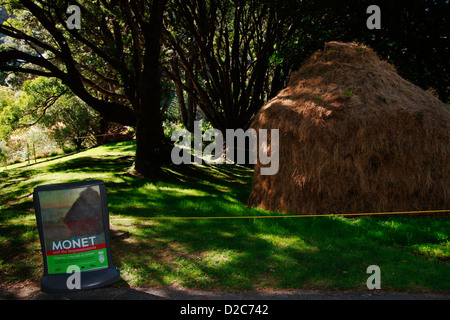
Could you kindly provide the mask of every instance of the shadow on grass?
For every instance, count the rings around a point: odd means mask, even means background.
[[[54,164],[50,165],[47,170],[49,172],[84,172],[82,173],[91,172],[95,172],[99,173],[104,172],[120,172],[124,171],[129,167],[132,162],[133,156],[125,156],[121,157],[113,156],[91,157],[86,157],[81,157],[67,161]]]
[[[293,288],[316,289],[365,290],[366,268],[373,264],[379,265],[382,271],[383,290],[397,290],[449,292],[448,273],[448,262],[437,262],[415,255],[399,236],[395,241],[393,229],[384,223],[390,219],[358,219],[359,223],[342,219],[324,217],[318,218],[268,220],[264,219],[134,221],[131,225],[112,220],[113,229],[128,230],[132,236],[126,239],[112,239],[113,260],[125,282],[132,286],[153,286],[178,285],[200,289],[251,290],[265,288]],[[2,283],[31,281],[38,285],[43,269],[37,230],[35,226],[2,226],[0,230],[0,279]],[[395,221],[399,228],[410,229],[403,235],[410,240],[409,244],[431,241],[438,244],[443,242],[442,233],[448,232],[448,224],[442,224],[425,240],[421,235],[424,229],[437,227],[438,223],[429,219],[424,221],[417,217],[417,221]]]
[[[38,283],[39,277],[43,275],[42,260],[40,253],[40,245],[37,227],[32,225],[9,225],[7,226],[0,226],[0,283],[5,284],[12,282],[21,282],[30,281]]]
[[[252,171],[244,167],[214,166],[192,166],[172,166],[164,168],[165,175],[160,181],[156,182],[144,179],[138,179],[126,173],[121,175],[116,181],[107,183],[109,207],[111,213],[123,216],[141,217],[172,216],[218,216],[223,215],[230,216],[248,213],[244,205],[250,192]]]
[[[39,174],[69,172],[98,174],[106,172],[115,174],[105,176],[112,227],[130,232],[130,239],[113,240],[113,260],[127,283],[134,286],[156,286],[176,284],[188,287],[233,290],[246,290],[262,288],[349,289],[365,289],[367,266],[374,264],[381,267],[383,289],[431,290],[449,292],[448,261],[441,262],[425,258],[412,249],[415,245],[432,244],[443,247],[449,242],[450,220],[392,217],[347,219],[334,217],[310,218],[170,220],[138,220],[139,217],[226,217],[274,214],[245,206],[251,188],[252,170],[244,167],[227,165],[215,166],[169,166],[164,168],[165,176],[158,182],[137,178],[127,173],[133,161],[132,156],[83,157],[49,165],[40,170],[16,170],[2,176],[1,193],[2,219],[19,217],[26,212],[34,214],[31,198],[27,197],[35,186],[53,182],[39,178]],[[42,271],[42,259],[36,226],[0,226],[0,282],[39,281]],[[131,219],[121,221],[118,216]]]
[[[8,219],[21,217],[25,215],[29,215],[30,213],[34,213],[33,209],[32,196],[33,188],[40,184],[45,182],[44,180],[36,179],[32,179],[38,172],[34,170],[29,170],[25,171],[14,171],[8,174],[6,179],[0,179],[0,223]]]
[[[407,246],[403,245],[403,239],[395,241],[392,236],[394,232],[379,219],[354,225],[344,220],[325,217],[294,220],[283,219],[274,221],[265,219],[257,220],[180,220],[176,221],[166,220],[132,226],[131,237],[125,241],[113,243],[113,253],[115,262],[128,282],[135,286],[177,284],[188,287],[203,288],[217,288],[225,290],[248,290],[266,287],[273,288],[336,289],[344,290],[357,289],[366,290],[367,267],[374,264],[379,265],[383,273],[383,289],[421,290],[426,289],[448,292],[450,288],[447,278],[448,264],[431,261],[415,255]],[[439,233],[444,232],[447,226],[443,225],[425,240],[443,243]],[[410,243],[421,242],[421,229],[411,236]],[[422,220],[415,223],[426,228]],[[372,235],[370,230],[377,230]]]

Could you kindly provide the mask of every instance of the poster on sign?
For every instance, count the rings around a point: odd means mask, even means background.
[[[34,189],[34,198],[36,215],[44,261],[44,276],[41,282],[42,291],[64,291],[76,289],[88,289],[111,284],[118,281],[120,277],[111,260],[109,236],[109,218],[107,208],[106,189],[102,181],[83,182],[40,186]],[[68,281],[74,269],[79,271],[79,286],[70,285]]]

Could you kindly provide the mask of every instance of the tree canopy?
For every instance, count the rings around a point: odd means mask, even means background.
[[[158,155],[163,134],[160,111],[161,92],[159,62],[162,20],[166,0],[144,1],[85,1],[71,2],[62,0],[44,1],[13,0],[4,3],[11,17],[0,26],[0,32],[16,40],[20,47],[11,47],[0,52],[1,70],[19,72],[46,77],[57,78],[77,96],[109,121],[137,127],[137,151],[135,164],[136,170],[147,176],[155,176],[160,165]],[[84,27],[78,29],[69,27],[66,22],[69,16],[66,11],[69,5],[74,3],[80,7]]]
[[[9,0],[1,2],[8,14],[8,19],[0,24],[0,34],[5,35],[0,54],[0,68],[2,72],[26,75],[14,80],[19,84],[36,77],[58,79],[62,90],[68,90],[100,115],[104,120],[136,127],[137,143],[135,170],[144,176],[156,177],[168,155],[163,132],[163,115],[171,97],[176,96],[182,122],[191,131],[197,110],[201,111],[215,128],[222,130],[229,128],[247,128],[260,107],[283,88],[291,72],[297,69],[314,52],[322,48],[327,40],[364,42],[396,66],[403,77],[425,89],[432,89],[444,102],[448,102],[450,86],[449,68],[448,23],[450,5],[448,0],[427,0],[404,3],[388,1],[355,1],[338,2],[329,0],[310,1],[288,0],[112,0],[77,1],[58,0]],[[366,27],[367,7],[376,3],[381,9],[381,30],[370,30]],[[81,28],[71,28],[67,22],[72,13],[67,11],[68,5],[77,5],[81,11]],[[47,99],[55,97],[55,93],[47,92]]]

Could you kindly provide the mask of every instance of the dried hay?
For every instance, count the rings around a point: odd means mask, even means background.
[[[248,203],[252,206],[257,206],[276,211],[304,214],[335,213],[354,213],[421,210],[450,209],[450,127],[450,107],[432,95],[400,77],[393,66],[380,60],[370,48],[353,43],[330,42],[326,44],[323,52],[318,52],[291,76],[288,86],[262,108],[255,118],[251,127],[255,129],[280,129],[280,167],[277,175],[263,176],[259,174],[261,164],[256,164],[252,190]]]

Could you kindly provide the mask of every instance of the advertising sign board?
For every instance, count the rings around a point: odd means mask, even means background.
[[[89,289],[109,285],[120,280],[119,273],[112,263],[109,232],[109,217],[107,205],[106,189],[103,181],[88,181],[82,182],[39,186],[34,189],[34,201],[36,216],[44,262],[44,275],[41,282],[41,290],[48,292],[61,292],[71,290],[72,286],[67,285],[68,279],[72,274],[72,270],[80,270],[80,289]]]

